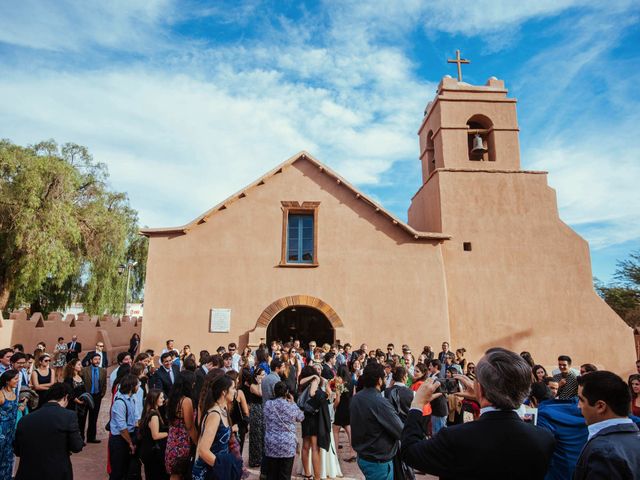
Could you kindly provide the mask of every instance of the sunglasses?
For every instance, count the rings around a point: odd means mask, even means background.
[[[103,347],[105,346],[102,344],[97,344],[96,347],[104,348]]]
[[[45,359],[41,361],[44,363],[50,362],[50,359]]]

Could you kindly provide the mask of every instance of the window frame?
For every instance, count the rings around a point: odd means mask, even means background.
[[[318,213],[320,202],[308,202],[306,201],[301,204],[296,201],[282,201],[283,222],[282,229],[281,256],[279,266],[284,267],[303,268],[316,267],[319,265],[318,258]],[[288,262],[288,241],[289,219],[290,215],[313,215],[313,262]]]

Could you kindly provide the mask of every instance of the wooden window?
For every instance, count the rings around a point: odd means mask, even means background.
[[[318,247],[317,243],[318,219],[318,210],[319,202],[303,202],[301,205],[299,202],[283,201],[283,231],[280,266],[303,267],[313,267],[318,265]]]

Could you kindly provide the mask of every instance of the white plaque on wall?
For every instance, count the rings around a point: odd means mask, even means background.
[[[231,309],[219,309],[213,308],[210,312],[210,333],[226,333],[230,332],[230,323]]]

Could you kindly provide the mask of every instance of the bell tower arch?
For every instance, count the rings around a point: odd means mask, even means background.
[[[423,183],[427,182],[435,170],[445,168],[491,170],[519,170],[520,160],[516,106],[516,99],[508,98],[504,82],[493,77],[488,80],[485,85],[476,86],[461,82],[447,76],[443,78],[439,85],[436,97],[427,107],[419,132],[420,144],[420,159],[422,163]]]

